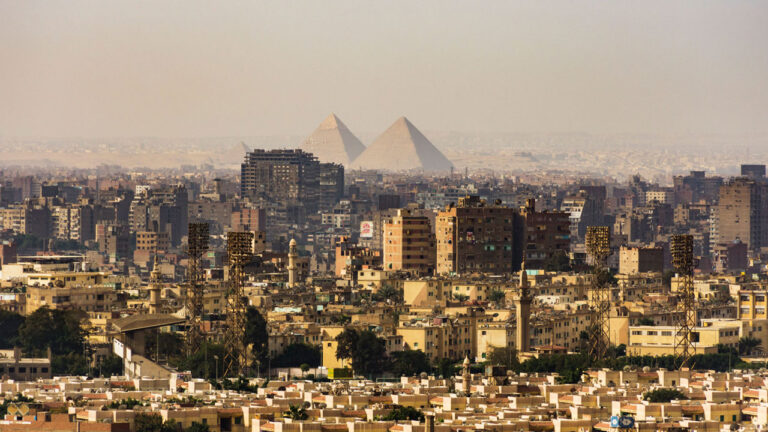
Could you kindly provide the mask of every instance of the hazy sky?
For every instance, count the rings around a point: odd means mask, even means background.
[[[336,112],[354,132],[381,132],[400,115],[406,115],[422,130],[481,132],[530,131],[748,133],[768,131],[768,1],[460,1],[218,1],[0,0],[0,136],[172,136],[176,137],[309,134],[329,112]]]

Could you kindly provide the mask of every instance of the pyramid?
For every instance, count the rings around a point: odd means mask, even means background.
[[[353,168],[362,169],[397,171],[407,170],[446,171],[451,169],[453,165],[406,117],[402,117],[397,120],[370,145],[352,164]]]
[[[346,126],[336,115],[332,113],[328,116],[308,138],[301,145],[299,149],[312,153],[322,162],[332,162],[341,164],[347,166],[365,150],[365,146],[361,142]]]

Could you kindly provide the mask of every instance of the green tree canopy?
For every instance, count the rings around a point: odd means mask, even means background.
[[[496,289],[491,291],[488,295],[488,299],[490,302],[503,304],[505,302],[506,298],[506,294],[503,290],[499,289]]]
[[[191,425],[184,431],[187,432],[209,432],[210,430],[209,426],[206,424],[201,423],[193,421]]]
[[[23,316],[19,314],[10,311],[0,310],[0,349],[9,349],[16,346],[20,327],[24,324],[25,320]]]
[[[259,311],[255,307],[249,306],[246,311],[246,321],[245,330],[246,344],[251,344],[253,353],[257,359],[263,362],[267,355],[268,335],[267,325],[266,321]]]
[[[664,403],[669,402],[673,400],[684,400],[689,399],[683,393],[676,389],[663,388],[659,388],[645,393],[643,395],[643,399],[650,402],[660,403]]]
[[[298,343],[294,344],[288,345],[282,353],[272,360],[272,365],[278,367],[298,367],[302,364],[306,363],[311,367],[316,367],[322,365],[322,352],[320,348],[315,346],[303,343]]]
[[[226,349],[223,345],[204,342],[197,352],[187,357],[181,359],[175,366],[181,370],[189,370],[193,377],[209,379],[216,376],[216,368],[219,367],[219,375],[221,375],[223,366],[222,362],[225,356]],[[220,359],[217,366],[216,356]]]
[[[424,352],[419,350],[407,350],[405,351],[393,352],[391,355],[391,360],[390,371],[396,376],[411,376],[425,372],[431,372],[431,366],[428,358]]]
[[[307,420],[309,416],[308,415],[305,408],[297,405],[290,405],[288,410],[284,413],[284,417],[297,421],[303,420]]]
[[[520,364],[517,357],[517,353],[516,349],[509,347],[494,347],[488,355],[486,360],[490,365],[497,366],[502,366],[509,370],[516,370],[519,368]]]
[[[379,374],[385,370],[387,365],[388,359],[386,351],[385,341],[369,330],[359,331],[352,329],[346,329],[336,337],[338,344],[336,355],[338,359],[349,359],[354,370],[358,373],[366,375]]]
[[[52,310],[47,307],[41,307],[31,314],[19,328],[19,342],[27,355],[44,356],[49,346],[53,354],[59,355],[83,352],[85,332],[81,324],[83,316],[81,311]]]
[[[744,355],[751,355],[757,348],[761,346],[761,342],[759,339],[752,337],[742,337],[739,341],[739,354]]]
[[[654,326],[656,325],[655,321],[652,318],[648,317],[643,317],[638,320],[638,325],[645,326]]]
[[[382,420],[389,421],[408,421],[417,420],[423,422],[425,418],[424,414],[421,411],[409,406],[396,405],[386,416],[382,417]]]
[[[544,266],[546,271],[566,272],[571,270],[570,259],[566,253],[566,252],[562,250],[558,250],[550,257],[545,261]]]
[[[136,413],[134,420],[134,432],[177,432],[179,428],[177,423],[173,420],[163,421],[162,417],[158,414]]]

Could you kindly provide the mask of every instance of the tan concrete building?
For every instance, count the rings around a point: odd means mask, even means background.
[[[434,273],[435,267],[435,239],[428,217],[412,215],[409,209],[400,209],[395,217],[388,222],[384,224],[383,243],[384,254],[383,258],[384,270],[401,270],[420,275],[426,275]]]
[[[139,250],[154,252],[155,251],[167,251],[170,246],[170,237],[168,232],[140,231],[136,233],[136,249]]]
[[[765,208],[768,203],[765,196],[766,186],[746,178],[737,178],[720,187],[719,203],[716,208],[717,214],[717,239],[712,239],[712,243],[731,243],[737,239],[746,244],[749,250],[756,251],[765,243],[768,236],[768,224],[766,220],[768,213]]]
[[[627,354],[639,356],[648,355],[674,355],[677,339],[675,326],[630,326],[629,343],[627,347]],[[712,320],[703,322],[701,326],[693,328],[693,344],[696,354],[716,353],[718,349],[718,344],[738,349],[738,344],[741,333],[741,323],[735,320]]]
[[[661,247],[630,247],[622,246],[620,250],[619,259],[619,273],[626,275],[651,272],[663,272],[664,252]]]

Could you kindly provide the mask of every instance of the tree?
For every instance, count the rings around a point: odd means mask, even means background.
[[[307,420],[309,416],[308,415],[305,408],[297,405],[290,405],[288,410],[282,415],[286,418],[289,418],[295,421]]]
[[[386,350],[385,341],[377,337],[371,330],[365,330],[359,332],[353,329],[346,329],[336,337],[338,343],[336,357],[340,359],[349,359],[354,370],[359,373],[366,375],[373,374],[378,374],[384,371],[388,360]]]
[[[643,395],[643,399],[650,402],[660,403],[664,403],[669,402],[673,400],[683,400],[688,399],[683,393],[676,389],[660,388],[644,393]]]
[[[613,286],[617,284],[617,280],[615,276],[611,272],[610,270],[606,269],[599,269],[596,271],[597,285],[602,287],[609,286]]]
[[[424,372],[428,372],[432,369],[428,358],[424,352],[419,350],[405,350],[407,351],[393,352],[391,356],[391,362],[390,371],[396,376],[412,376]]]
[[[564,250],[558,250],[544,262],[544,266],[546,271],[562,272],[566,272],[571,270],[570,260],[568,256]]]
[[[517,357],[517,353],[516,349],[508,347],[494,347],[491,352],[487,356],[487,361],[490,365],[497,366],[502,366],[509,370],[516,370],[519,368],[520,364]]]
[[[341,359],[351,359],[356,349],[359,336],[357,331],[353,329],[345,329],[335,338],[337,342],[336,358]]]
[[[8,349],[12,348],[16,345],[20,327],[24,324],[25,320],[23,316],[16,313],[3,310],[0,310],[0,349]]]
[[[180,370],[189,370],[193,377],[209,379],[216,376],[216,368],[219,367],[220,375],[222,366],[221,361],[225,356],[226,350],[223,345],[204,342],[197,352],[187,357],[180,360],[175,366]],[[220,359],[217,363],[216,356]]]
[[[207,424],[196,422],[193,421],[189,428],[186,429],[185,432],[209,432],[210,430],[209,426]]]
[[[123,365],[123,359],[113,354],[111,354],[100,360],[97,366],[100,376],[104,377],[108,377],[118,375],[122,375],[124,370]]]
[[[268,334],[267,325],[266,321],[256,307],[249,306],[246,311],[245,336],[246,344],[252,346],[252,352],[256,360],[263,363],[267,356]]]
[[[506,294],[503,290],[497,289],[491,291],[488,295],[488,300],[491,302],[501,304],[505,303],[506,298]]]
[[[44,356],[46,349],[50,347],[53,354],[82,353],[85,339],[85,331],[81,325],[82,313],[77,311],[51,310],[46,306],[38,309],[30,315],[19,329],[19,342],[27,355]]]
[[[654,320],[652,318],[648,317],[643,317],[638,320],[638,325],[643,326],[655,326],[656,324]]]
[[[675,270],[668,270],[663,273],[662,278],[662,284],[667,288],[671,288],[671,282],[673,277],[675,276],[676,272]]]
[[[454,293],[453,292],[452,297],[455,301],[462,302],[469,300],[469,296],[458,293]]]
[[[297,343],[288,345],[282,353],[272,360],[272,364],[277,367],[298,367],[302,364],[305,363],[312,367],[316,367],[322,364],[322,352],[320,348],[315,346],[303,343]]]
[[[209,426],[207,424],[196,422],[193,421],[189,428],[186,429],[185,432],[209,432],[210,430]]]
[[[450,377],[455,376],[459,368],[456,364],[457,362],[456,360],[444,357],[435,360],[434,368],[438,374],[446,379]]]
[[[761,346],[761,342],[759,339],[752,337],[742,337],[739,341],[739,354],[744,355],[751,355],[753,351],[757,348]]]
[[[134,418],[134,428],[135,432],[177,432],[179,429],[178,425],[174,420],[170,420],[163,422],[161,415],[155,414],[137,413]]]
[[[311,368],[309,364],[305,363],[302,363],[299,367],[303,374],[306,374],[310,369]]]
[[[421,411],[409,406],[396,405],[386,416],[382,417],[382,420],[389,421],[408,421],[417,420],[423,422],[425,418],[424,414]]]
[[[390,301],[396,303],[400,302],[402,299],[402,291],[389,284],[385,284],[375,293],[374,298],[376,300],[381,300]]]
[[[27,317],[18,330],[17,344],[21,346],[26,355],[42,357],[47,356],[47,349],[51,348],[52,358],[52,373],[57,374],[84,375],[88,369],[84,351],[85,345],[85,331],[82,324],[84,313],[80,311],[50,310],[47,306],[38,309]]]

